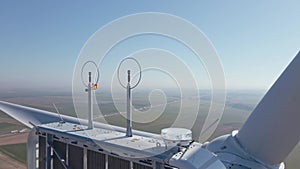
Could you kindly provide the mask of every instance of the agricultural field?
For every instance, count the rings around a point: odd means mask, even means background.
[[[153,102],[153,98],[159,100],[162,95],[151,96],[152,102],[149,99],[147,93],[137,92],[133,97],[134,114],[145,113],[145,115],[161,111],[161,114],[151,122],[144,123],[134,122],[132,127],[136,130],[140,130],[159,134],[161,129],[172,126],[179,114],[183,112],[184,118],[181,126],[174,127],[184,127],[191,121],[185,121],[184,119],[194,119],[194,114],[190,111],[194,111],[194,107],[199,100],[195,97],[181,98],[176,94],[168,93],[164,104],[157,103]],[[265,91],[229,91],[227,95],[226,104],[223,115],[214,133],[209,139],[210,140],[221,135],[230,133],[234,130],[238,130],[243,124],[251,112],[262,97]],[[13,161],[12,164],[17,163],[24,167],[26,166],[26,138],[29,130],[24,126],[1,111],[0,114],[0,169],[5,164],[1,160],[2,156]],[[39,93],[35,95],[31,93],[24,93],[20,96],[14,95],[9,98],[9,94],[4,94],[1,100],[15,103],[50,111],[56,112],[53,103],[56,105],[60,113],[72,116],[76,116],[75,111],[70,93]],[[98,104],[94,104],[94,110],[99,109],[101,114],[94,113],[94,120],[124,127],[125,125],[125,97],[121,95],[113,101],[110,95],[101,93],[97,93],[97,100]],[[202,126],[210,108],[210,96],[206,94],[200,97],[200,104],[194,124],[192,128],[194,140],[198,140]],[[295,149],[286,160],[286,167],[290,169],[295,168],[300,155],[300,145]],[[19,133],[21,130],[27,132]],[[79,116],[84,118],[84,114]],[[18,140],[18,142],[13,142],[13,140]]]

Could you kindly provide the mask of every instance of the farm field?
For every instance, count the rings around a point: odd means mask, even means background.
[[[180,97],[173,95],[167,96],[167,104],[163,105],[151,106],[147,96],[140,93],[135,97],[133,97],[133,104],[136,110],[135,111],[150,113],[153,111],[164,111],[155,120],[148,123],[133,123],[133,129],[156,133],[160,133],[160,129],[171,127],[179,113],[184,113],[186,119],[194,118],[188,113],[193,110],[193,106],[199,101],[193,97],[189,98],[183,98],[189,100],[185,104],[181,106]],[[26,140],[29,129],[23,130],[27,128],[21,124],[0,111],[0,168],[2,168],[6,165],[15,164],[26,168]],[[224,113],[216,130],[209,140],[224,134],[229,134],[234,130],[238,130],[243,124],[263,95],[263,91],[240,91],[238,92],[228,92],[227,96],[226,105],[224,109]],[[2,97],[0,100],[11,102],[41,109],[56,112],[53,103],[56,105],[60,113],[68,115],[75,116],[71,95],[64,93],[46,93],[33,96],[29,94],[25,94],[22,96]],[[115,107],[113,101],[109,95],[104,96],[99,93],[98,107],[103,114],[94,114],[95,121],[105,122],[110,124],[125,127],[124,109],[118,114],[118,108]],[[198,140],[202,126],[209,110],[210,104],[209,97],[200,97],[200,106],[195,123],[192,129],[194,139]],[[289,169],[296,169],[299,157],[300,157],[300,143],[286,160],[286,167]],[[120,98],[118,103],[119,107],[125,106],[125,102]],[[26,131],[23,133],[11,133],[22,130]],[[9,159],[10,163],[4,163]],[[182,112],[178,112],[181,107]]]

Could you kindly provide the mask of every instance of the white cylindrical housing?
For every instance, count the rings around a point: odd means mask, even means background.
[[[299,141],[300,137],[299,128],[300,130],[300,51],[298,54],[263,98],[242,127],[236,137],[241,145],[246,151],[257,159],[264,163],[271,164],[279,164],[285,159]]]

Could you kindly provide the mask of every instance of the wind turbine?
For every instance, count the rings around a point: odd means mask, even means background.
[[[170,140],[179,144],[167,149],[168,143],[160,135],[134,130],[132,132],[133,137],[119,137],[114,139],[113,135],[117,135],[120,133],[126,133],[126,129],[120,127],[94,122],[94,129],[90,132],[107,132],[106,135],[100,133],[92,139],[100,144],[94,145],[77,130],[71,133],[61,129],[70,125],[82,124],[84,126],[88,124],[87,120],[72,117],[64,115],[59,116],[55,113],[23,106],[1,101],[0,106],[1,110],[32,129],[28,143],[28,168],[36,168],[35,159],[37,155],[32,147],[32,142],[37,142],[37,139],[43,140],[43,133],[50,136],[55,140],[71,146],[74,142],[63,140],[68,139],[78,141],[75,146],[81,148],[85,151],[94,151],[99,154],[104,154],[105,158],[101,159],[104,160],[103,168],[134,168],[132,169],[145,168],[202,169],[206,168],[211,169],[284,169],[284,160],[300,140],[300,80],[299,76],[300,72],[300,51],[293,60],[266,94],[254,110],[240,130],[227,135],[221,136],[207,143],[203,144],[188,140],[188,144],[181,144],[182,139]],[[47,142],[47,147],[53,150],[55,155],[61,160],[61,165],[65,168],[72,167],[72,162],[71,157],[65,158],[66,152],[62,151],[57,147],[53,146],[51,142]],[[85,161],[81,166],[92,168],[90,163]],[[60,125],[61,128],[53,127],[62,120],[66,123]],[[132,157],[143,153],[149,155],[144,157]],[[87,153],[83,153],[83,157],[88,158],[92,156]],[[39,163],[38,168],[45,168],[44,163]],[[151,154],[155,150],[161,153],[151,156]],[[51,157],[45,156],[41,156],[51,161]],[[106,136],[113,139],[102,139]],[[104,147],[109,148],[104,150],[99,150]]]

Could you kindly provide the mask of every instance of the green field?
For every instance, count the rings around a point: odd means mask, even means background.
[[[193,111],[192,107],[197,103],[197,100],[192,98],[184,98],[189,100],[183,105],[178,102],[173,102],[167,105],[160,116],[154,120],[148,123],[141,123],[133,122],[133,129],[156,133],[160,133],[160,130],[172,126],[172,125],[179,114],[179,109],[183,110],[186,119],[188,119],[182,123],[191,123],[189,119],[196,120],[192,128],[194,140],[198,140],[199,135],[210,106],[210,99],[201,99],[199,111],[197,117],[193,119],[193,117],[189,112]],[[228,134],[232,131],[240,128],[251,112],[262,97],[263,93],[253,93],[245,92],[239,93],[235,92],[231,93],[229,92],[227,96],[226,105],[222,118],[216,130],[209,140],[224,134]],[[53,95],[49,96],[40,96],[20,98],[10,98],[5,100],[41,109],[56,112],[52,104],[55,103],[61,114],[75,116],[73,104],[71,96],[59,95]],[[98,108],[105,117],[96,118],[98,122],[103,122],[104,120],[110,124],[125,127],[126,121],[124,117],[120,114],[115,106],[113,101],[110,96],[99,96],[98,102],[100,102],[97,107],[95,104],[94,108]],[[25,144],[18,144],[16,145],[9,145],[0,147],[0,150],[11,157],[25,163],[26,159],[26,148]],[[297,147],[286,160],[286,165],[288,169],[294,169],[298,168],[300,152],[300,142]],[[134,107],[138,109],[149,106],[148,97],[140,95],[133,97],[134,103]],[[0,133],[7,132],[24,128],[23,126],[2,122],[0,125]],[[156,111],[162,111],[158,106],[150,111],[146,108],[141,111],[145,113],[145,118],[147,118],[147,114]],[[121,106],[121,111],[125,110],[125,100],[117,100]],[[0,118],[7,118],[8,116],[0,112]],[[171,96],[171,101],[180,97],[175,96]],[[86,116],[86,110],[79,113],[84,113],[81,117]],[[95,116],[100,115],[95,113]]]
[[[15,159],[25,164],[26,164],[26,144],[24,143],[22,144],[18,144],[8,145],[0,146],[0,151],[14,159]]]

